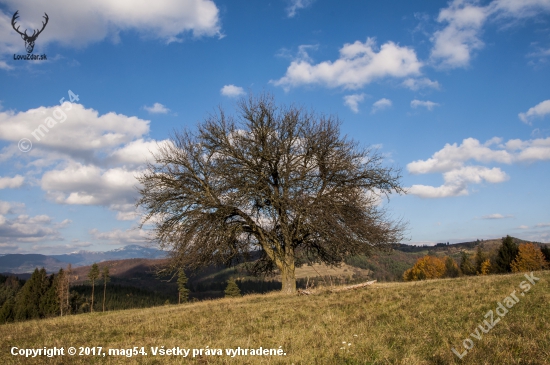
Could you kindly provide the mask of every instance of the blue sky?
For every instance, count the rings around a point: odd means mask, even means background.
[[[429,244],[501,237],[507,235],[550,243],[550,193],[547,189],[550,171],[550,0],[436,1],[345,2],[297,0],[250,1],[158,0],[152,3],[131,1],[0,0],[0,253],[56,253],[80,250],[108,250],[128,244],[145,244],[147,233],[138,229],[139,217],[133,205],[137,196],[135,176],[143,169],[143,162],[176,128],[193,127],[220,106],[232,113],[237,97],[251,93],[271,92],[279,103],[294,103],[320,113],[336,115],[342,120],[342,132],[365,146],[376,146],[390,165],[401,167],[406,194],[383,202],[391,216],[409,222],[406,243]],[[14,60],[14,55],[26,55],[25,43],[11,26],[12,16],[18,10],[20,30],[40,29],[46,12],[49,22],[36,40],[33,54],[47,54],[47,60]]]

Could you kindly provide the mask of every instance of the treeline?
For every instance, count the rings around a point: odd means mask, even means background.
[[[35,269],[31,277],[26,282],[19,280],[14,276],[7,277],[2,284],[0,290],[0,323],[25,320],[39,318],[43,318],[60,315],[64,309],[64,313],[71,309],[74,313],[78,307],[79,296],[68,293],[68,286],[66,282],[66,277],[62,269],[58,275],[48,275],[43,267],[41,270]]]
[[[418,259],[414,266],[404,272],[403,277],[404,281],[409,281],[450,277],[456,277],[462,275],[483,275],[514,272],[534,271],[550,268],[550,249],[547,245],[540,247],[531,243],[523,243],[518,246],[512,237],[508,236],[502,239],[502,244],[496,252],[488,252],[483,250],[482,244],[478,244],[475,254],[471,255],[462,250],[459,264],[452,258],[447,256],[441,257],[430,256],[428,255]]]
[[[0,275],[0,324],[10,322],[44,318],[106,310],[114,310],[149,307],[176,302],[176,298],[142,289],[107,283],[108,270],[104,270],[102,275],[103,285],[99,294],[95,292],[95,302],[93,296],[95,280],[99,277],[96,270],[92,269],[90,277],[90,285],[70,286],[70,276],[62,269],[56,274],[47,275],[46,269],[36,269],[27,281],[17,279],[15,276],[8,276]]]

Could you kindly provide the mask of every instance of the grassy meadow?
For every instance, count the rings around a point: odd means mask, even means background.
[[[540,280],[521,296],[520,283],[526,280],[523,274],[482,276],[400,283],[378,283],[356,291],[330,292],[320,289],[310,296],[287,296],[274,293],[151,308],[88,314],[0,325],[1,364],[278,364],[526,364],[550,364],[550,271],[534,273]],[[148,356],[68,356],[27,358],[10,355],[10,349],[14,346],[21,348],[64,347],[66,353],[68,346],[102,346],[104,353],[109,348],[144,347]],[[474,330],[486,319],[485,314],[514,291],[519,300],[488,333]],[[221,349],[225,355],[179,356],[152,356],[150,347]],[[225,348],[257,349],[261,346],[268,349],[282,347],[286,356],[226,356]],[[461,360],[451,351],[452,346],[460,353],[464,352],[463,341],[469,337],[474,346]],[[472,332],[481,339],[472,338]]]

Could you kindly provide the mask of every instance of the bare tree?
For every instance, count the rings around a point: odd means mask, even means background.
[[[66,305],[67,311],[70,311],[70,277],[72,274],[72,267],[71,263],[69,263],[66,270],[65,274],[66,278],[66,289],[67,287],[66,294]]]
[[[58,273],[57,280],[57,294],[59,301],[60,312],[60,316],[67,312],[68,307],[66,299],[67,297],[67,293],[69,289],[67,278],[67,273],[61,268]]]
[[[90,312],[93,312],[94,300],[94,292],[96,280],[98,279],[100,274],[98,265],[95,262],[91,267],[91,268],[88,274],[88,279],[92,286],[91,303]]]
[[[105,266],[101,272],[101,278],[103,281],[104,287],[102,311],[105,312],[105,308],[106,292],[106,286],[108,281],[109,283],[110,279],[109,270],[108,266]]]
[[[254,258],[251,270],[259,274],[278,269],[282,276],[282,292],[292,293],[296,291],[295,267],[305,263],[321,262],[337,266],[347,255],[370,254],[373,248],[389,249],[391,244],[401,240],[404,227],[402,223],[390,220],[377,203],[380,197],[394,192],[402,193],[399,170],[382,166],[382,157],[375,151],[360,147],[356,142],[340,135],[340,121],[334,117],[319,116],[296,107],[276,106],[272,96],[264,94],[258,97],[251,96],[238,102],[238,116],[233,118],[220,109],[218,114],[212,115],[199,125],[196,132],[185,130],[175,133],[170,142],[161,146],[144,173],[137,178],[142,183],[141,196],[137,204],[145,209],[144,223],[155,223],[155,238],[162,248],[170,250],[173,268],[185,266],[192,268],[214,264],[231,265]]]

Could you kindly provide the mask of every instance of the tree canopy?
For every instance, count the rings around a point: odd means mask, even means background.
[[[296,291],[295,266],[307,263],[321,262],[331,265],[339,264],[346,256],[370,253],[374,248],[384,249],[401,240],[404,226],[401,222],[391,220],[378,203],[381,196],[405,192],[400,183],[400,170],[383,166],[382,156],[375,150],[360,147],[358,143],[340,134],[340,122],[337,117],[317,115],[295,106],[277,106],[272,96],[266,94],[240,99],[236,117],[227,115],[222,109],[205,119],[194,132],[188,129],[174,133],[169,143],[161,145],[145,172],[139,176],[141,197],[137,204],[146,210],[144,221],[154,223],[155,238],[162,248],[170,250],[174,271],[179,267],[196,268],[213,264],[231,265],[254,258],[249,270],[261,274],[278,268],[282,276],[282,291],[290,293]]]

